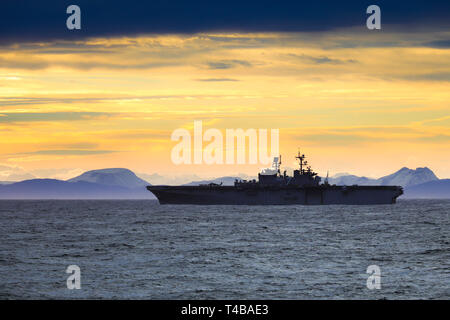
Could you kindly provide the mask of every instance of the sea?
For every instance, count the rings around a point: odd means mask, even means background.
[[[450,299],[450,200],[400,200],[397,204],[369,206],[224,206],[160,205],[155,201],[146,200],[116,201],[79,200],[65,201],[0,201],[0,299],[377,299]],[[79,289],[73,287],[75,275],[80,281]]]

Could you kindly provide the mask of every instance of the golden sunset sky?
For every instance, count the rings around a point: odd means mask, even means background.
[[[174,165],[170,159],[171,149],[178,143],[170,140],[171,133],[178,128],[192,129],[194,120],[202,120],[204,129],[217,128],[224,133],[227,128],[280,129],[280,152],[287,167],[294,167],[298,146],[309,158],[310,163],[319,174],[346,172],[373,177],[389,174],[405,166],[412,168],[427,166],[440,178],[450,178],[450,48],[424,44],[450,38],[450,32],[431,32],[397,33],[369,32],[365,29],[343,29],[331,32],[301,33],[204,33],[188,35],[161,35],[126,37],[92,38],[84,40],[10,44],[0,45],[0,181],[15,181],[34,177],[68,179],[88,170],[117,167],[128,168],[139,174],[159,174],[164,176],[195,175],[202,177],[216,177],[241,173],[255,175],[262,165]]]

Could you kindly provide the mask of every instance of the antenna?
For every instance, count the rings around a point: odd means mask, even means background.
[[[281,154],[279,155],[278,170],[278,174],[282,175],[280,173],[280,168],[282,163],[281,158]]]
[[[279,157],[274,157],[273,159],[272,168],[278,172],[279,174],[280,170],[280,167],[281,161]]]

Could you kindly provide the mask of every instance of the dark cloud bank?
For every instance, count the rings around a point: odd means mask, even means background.
[[[95,36],[132,36],[142,34],[161,34],[172,33],[185,34],[201,32],[267,32],[326,31],[344,27],[365,26],[366,15],[365,10],[371,3],[381,6],[383,26],[390,26],[400,31],[412,31],[419,29],[442,31],[450,30],[450,1],[395,1],[391,0],[365,1],[348,0],[344,1],[286,1],[260,0],[238,1],[234,0],[222,1],[194,1],[178,0],[170,1],[158,0],[146,1],[130,0],[126,1],[82,0],[61,1],[47,0],[36,1],[28,0],[3,0],[0,4],[0,42],[4,44],[58,40],[72,40]],[[81,6],[82,20],[82,30],[68,31],[65,22],[67,18],[66,9],[71,3]],[[447,42],[435,44],[447,47]]]

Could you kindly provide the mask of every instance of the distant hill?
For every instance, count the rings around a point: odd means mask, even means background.
[[[143,187],[137,188],[126,188],[118,186],[111,186],[83,181],[73,182],[51,179],[33,179],[6,185],[0,185],[0,199],[154,199],[154,196]]]
[[[151,184],[138,177],[131,170],[118,168],[87,171],[79,176],[66,181],[51,179],[33,179],[20,182],[12,182],[0,183],[0,199],[156,199],[145,187]],[[403,168],[392,174],[376,179],[346,174],[340,174],[329,178],[330,184],[345,185],[399,185],[404,187],[405,193],[402,197],[407,198],[450,198],[450,179],[439,180],[431,170],[425,167],[414,169]],[[193,181],[184,185],[196,185],[213,183],[233,186],[235,179],[242,179],[234,176],[226,176],[214,179]],[[245,179],[251,179],[247,175]]]
[[[408,198],[449,198],[446,180],[439,180],[433,172],[428,167],[411,169],[405,167],[392,174],[376,179],[358,176],[345,173],[338,174],[329,178],[329,183],[339,185],[397,185],[405,188],[405,194],[401,197]],[[237,179],[242,179],[239,177],[231,177],[227,176],[208,180],[193,181],[184,185],[190,186],[213,183],[227,185],[233,185],[236,178]],[[322,176],[322,182],[324,179]]]
[[[5,185],[0,185],[0,199],[156,199],[145,187],[150,184],[139,178],[131,171],[127,169],[117,168],[105,169],[88,171],[79,176],[66,181],[51,179],[33,179]]]
[[[433,172],[428,168],[424,168],[410,169],[405,167],[392,174],[376,179],[360,176],[353,175],[346,173],[340,173],[328,179],[330,184],[343,185],[394,185],[403,186],[404,188],[427,182],[432,181],[437,181],[439,180]],[[220,184],[222,181],[224,185],[233,185],[236,178],[237,179],[242,179],[239,177],[232,177],[226,176],[218,178],[206,180],[194,181],[183,185],[194,185],[214,183]],[[322,181],[324,181],[325,177],[322,177]]]
[[[140,173],[136,173],[138,177],[139,177],[147,181],[153,185],[182,185],[188,183],[192,181],[196,181],[201,179],[202,178],[194,174],[183,174],[175,176],[168,176],[164,175],[164,176],[157,173],[150,174]]]
[[[348,175],[340,174],[336,176],[329,178],[330,184],[343,185],[351,185],[355,184],[360,185],[396,185],[405,187],[409,187],[431,181],[435,181],[439,180],[436,176],[430,169],[426,167],[422,168],[410,169],[405,167],[392,174],[376,179],[369,178],[352,175]]]
[[[373,179],[365,177],[361,177],[353,175],[341,175],[337,177],[336,176],[328,179],[330,184],[343,185],[355,185],[353,184],[362,185],[378,185],[377,179]]]
[[[425,198],[446,199],[450,199],[450,179],[441,179],[443,180],[431,181],[405,188],[403,198]]]
[[[426,167],[422,168],[416,168],[415,170],[404,167],[398,171],[392,174],[378,179],[379,185],[399,185],[404,187],[408,187],[432,181],[440,180],[436,176],[430,169]]]
[[[84,173],[77,177],[68,180],[68,182],[78,182],[82,181],[105,185],[110,186],[117,186],[127,188],[141,188],[150,185],[149,183],[142,179],[136,176],[131,170],[122,168],[113,168],[109,169],[104,169],[88,171]]]
[[[0,181],[0,185],[6,185],[11,184],[16,182],[13,181]]]

